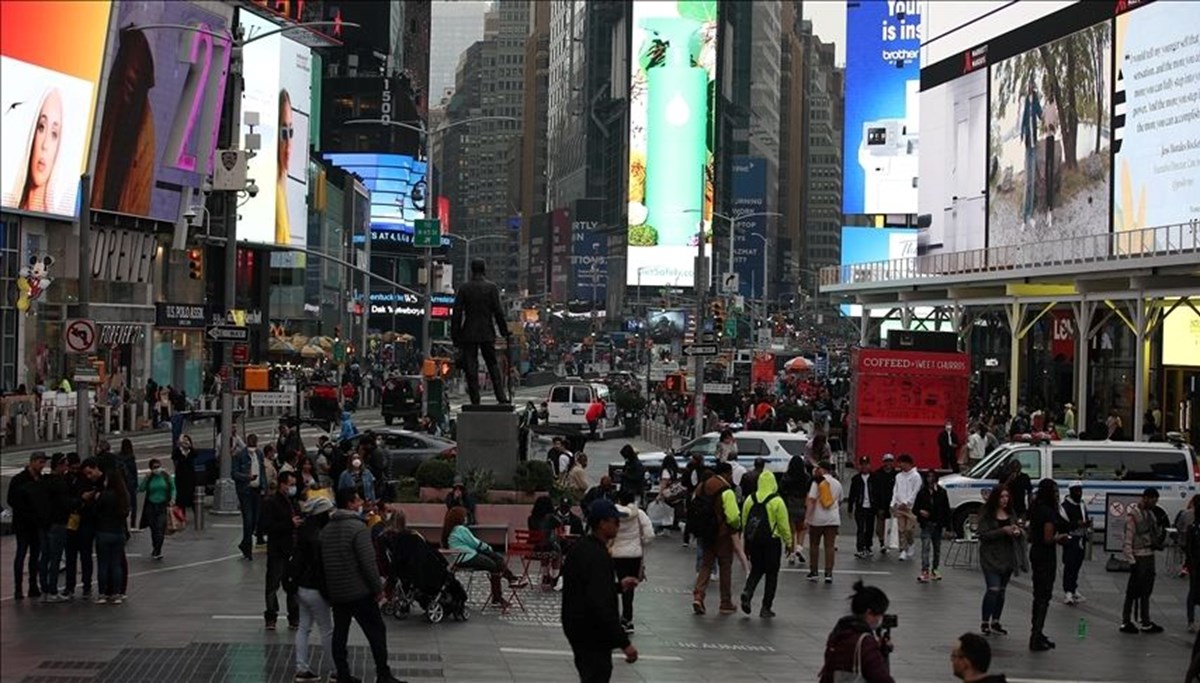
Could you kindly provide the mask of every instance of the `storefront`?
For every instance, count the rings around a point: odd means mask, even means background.
[[[200,304],[165,303],[156,303],[156,318],[151,334],[151,376],[159,386],[180,388],[190,397],[199,396],[202,390],[202,372],[204,364],[204,337],[206,318],[205,306]]]

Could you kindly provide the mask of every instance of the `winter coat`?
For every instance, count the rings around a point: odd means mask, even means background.
[[[617,535],[610,545],[610,553],[613,558],[642,558],[644,545],[654,539],[653,526],[647,514],[635,504],[625,506],[618,505],[617,509],[623,516],[620,522]]]
[[[913,512],[916,516],[919,524],[922,528],[932,525],[945,529],[950,526],[952,514],[946,490],[939,486],[931,490],[928,486],[923,486],[917,495],[913,508]],[[922,515],[921,512],[929,512],[928,516]]]
[[[839,620],[827,640],[824,657],[824,664],[819,677],[820,683],[833,683],[835,671],[851,672],[855,670],[856,664],[862,678],[869,683],[894,683],[894,678],[890,675],[888,663],[877,639],[865,621],[861,617],[850,615]]]
[[[790,548],[792,543],[792,529],[785,501],[778,495],[767,501],[771,495],[778,493],[778,486],[774,473],[765,469],[757,478],[757,486],[754,494],[746,498],[742,507],[741,521],[743,525],[749,517],[751,509],[759,502],[767,500],[765,505],[772,536],[781,540],[785,548]]]
[[[333,512],[329,522],[320,533],[321,556],[328,597],[331,604],[345,604],[381,593],[383,589],[370,531],[357,514],[349,510],[340,509]]]

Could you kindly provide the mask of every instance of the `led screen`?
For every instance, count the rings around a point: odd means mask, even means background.
[[[861,275],[846,275],[855,279],[849,281],[868,281],[872,279],[886,279],[888,266],[880,262],[917,257],[918,230],[911,229],[854,227],[843,227],[841,239],[841,261],[844,269],[859,264],[869,264],[863,266],[865,273]],[[841,306],[843,315],[854,316],[861,316],[861,306],[854,304]],[[879,316],[887,312],[879,309]]]
[[[371,195],[370,223],[372,231],[388,231],[413,235],[415,220],[425,218],[424,204],[427,190],[427,163],[408,155],[364,153],[330,153],[323,155],[330,163],[346,171],[359,176]]]
[[[63,216],[75,216],[81,174],[86,170],[93,118],[111,6],[107,1],[64,1],[48,3],[20,2],[0,2],[0,206],[6,209]]]
[[[1163,321],[1163,365],[1200,367],[1200,316],[1185,303],[1176,307]]]
[[[627,284],[648,286],[692,286],[699,230],[709,231],[711,225],[713,160],[709,133],[715,109],[715,70],[717,47],[717,4],[715,0],[687,0],[669,1],[637,0],[633,2],[630,113],[628,213],[629,233]]]

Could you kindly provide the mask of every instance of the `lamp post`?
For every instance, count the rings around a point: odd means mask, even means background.
[[[730,227],[729,236],[728,263],[727,274],[734,274],[736,221],[745,220],[758,217],[782,217],[783,214],[776,212],[757,212],[745,214],[734,217],[716,212],[712,212],[712,217],[726,220]],[[684,211],[686,213],[702,213],[702,210],[694,209],[689,209]]]
[[[464,280],[469,278],[469,271],[471,260],[471,245],[473,242],[491,239],[509,240],[509,236],[501,234],[488,234],[471,237],[466,237],[453,233],[443,233],[443,236],[456,239],[461,241],[466,245],[465,256]]]

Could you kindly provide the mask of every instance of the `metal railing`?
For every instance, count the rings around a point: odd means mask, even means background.
[[[820,287],[854,284],[890,282],[1030,268],[1078,265],[1096,266],[1193,253],[1200,255],[1200,219],[1186,223],[1056,240],[997,246],[966,251],[939,253],[881,261],[827,267],[820,270]]]

